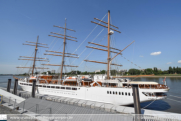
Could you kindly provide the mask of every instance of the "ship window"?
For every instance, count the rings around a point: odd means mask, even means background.
[[[51,88],[55,88],[55,86],[51,86]]]
[[[107,94],[109,94],[109,91],[107,91]]]
[[[128,96],[130,96],[130,93],[128,93]]]
[[[58,89],[61,87],[56,87]]]
[[[121,92],[119,92],[119,95],[121,95]]]
[[[72,88],[72,90],[77,90],[77,88]]]
[[[124,92],[122,92],[122,95],[124,95]]]
[[[44,84],[43,87],[46,87]]]
[[[65,89],[65,87],[61,87],[61,89]]]
[[[42,87],[42,85],[37,85],[40,87]]]
[[[50,86],[47,86],[47,88],[50,88]]]
[[[113,93],[114,95],[114,90]]]
[[[127,95],[127,92],[125,92],[125,95]]]
[[[117,96],[117,91],[116,94]]]
[[[66,87],[67,90],[71,90],[71,87]]]
[[[111,95],[111,90],[110,93]]]
[[[32,84],[29,84],[29,86],[32,86]]]

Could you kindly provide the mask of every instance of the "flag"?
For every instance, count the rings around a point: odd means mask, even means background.
[[[166,79],[166,76],[163,81],[164,83]]]
[[[165,82],[166,78],[166,76],[163,81],[163,84],[166,85],[166,80]]]

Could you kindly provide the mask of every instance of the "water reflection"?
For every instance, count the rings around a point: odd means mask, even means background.
[[[141,103],[140,106],[142,108],[151,110],[164,111],[165,111],[171,108],[171,106],[169,105],[170,104],[162,100],[156,100],[155,102],[154,100],[153,104],[152,101],[146,102]],[[128,107],[134,107],[134,105],[128,105]],[[152,104],[150,105],[151,102]]]

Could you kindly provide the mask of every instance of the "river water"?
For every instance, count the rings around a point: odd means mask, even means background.
[[[179,113],[181,114],[181,77],[167,77],[166,79],[166,83],[167,85],[170,89],[168,93],[167,94],[167,99],[161,100],[157,100],[153,102],[147,102],[141,103],[141,108],[145,108],[143,107],[148,106],[145,109],[155,110],[168,112]],[[8,79],[12,79],[11,86],[12,90],[14,86],[14,81],[13,76],[0,76],[0,87],[7,87],[7,85]],[[159,82],[157,83],[163,84],[163,79],[165,78],[157,77],[153,77],[149,78],[147,77],[143,77],[141,78],[136,78],[135,81],[148,81]],[[21,90],[20,86],[18,86],[18,89]],[[131,107],[133,107],[133,105],[128,105]],[[148,104],[153,103],[150,105]]]

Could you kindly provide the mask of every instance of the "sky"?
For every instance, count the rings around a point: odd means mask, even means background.
[[[122,67],[111,67],[111,69],[118,69],[118,70],[134,68],[139,69],[151,68],[156,67],[163,70],[167,70],[170,66],[181,67],[181,23],[181,0],[136,0],[66,0],[13,0],[9,1],[5,0],[1,0],[0,3],[0,68],[0,74],[16,74],[28,72],[28,69],[18,69],[15,67],[25,66],[29,67],[32,66],[32,61],[28,61],[18,60],[20,56],[29,56],[33,58],[34,46],[22,45],[28,41],[36,42],[38,35],[39,37],[39,42],[42,43],[48,44],[48,49],[38,47],[38,57],[44,57],[49,58],[49,64],[61,64],[62,57],[56,56],[44,55],[45,50],[63,51],[63,40],[48,36],[53,32],[64,34],[63,29],[52,26],[55,25],[64,27],[66,17],[67,28],[75,30],[77,32],[67,31],[65,35],[76,37],[78,42],[67,40],[66,52],[78,54],[79,58],[78,59],[72,58],[65,58],[65,64],[79,66],[78,68],[66,68],[65,71],[77,70],[84,71],[106,70],[107,65],[88,62],[84,62],[85,59],[98,61],[107,62],[107,52],[96,50],[92,51],[89,47],[86,50],[86,46],[93,46],[98,48],[107,49],[103,47],[92,45],[88,45],[88,42],[98,43],[107,46],[107,29],[90,22],[92,21],[99,22],[93,18],[97,18],[107,22],[107,14],[109,9],[110,11],[111,24],[117,26],[121,32],[121,34],[116,32],[111,36],[111,44],[114,48],[123,49],[134,40],[136,41],[122,52],[122,56],[118,55],[112,62],[122,65]],[[59,67],[48,66],[50,72],[53,69],[59,72]],[[41,64],[47,64],[47,62],[37,62],[36,66],[41,67]],[[44,72],[48,70],[40,70]],[[110,56],[113,57],[115,53]]]

